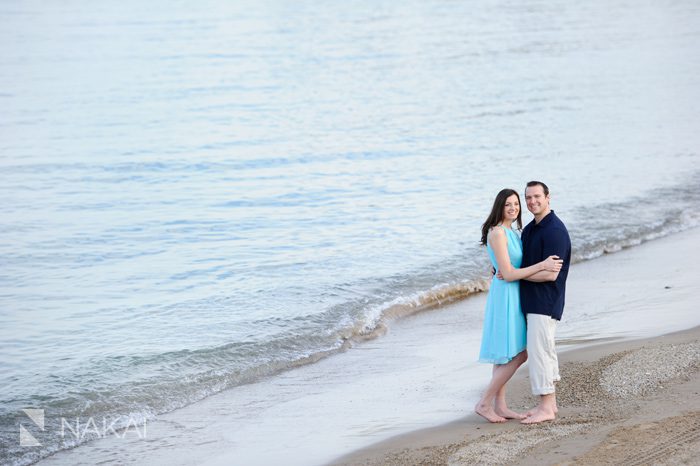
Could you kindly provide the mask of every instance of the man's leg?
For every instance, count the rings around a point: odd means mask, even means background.
[[[561,380],[559,370],[558,357],[556,349],[555,340],[556,326],[557,328],[558,321],[554,319],[550,319],[550,328],[549,326],[550,334],[551,350],[549,353],[552,372],[552,379],[555,383]],[[554,409],[555,415],[558,411],[556,400],[556,396],[555,394]]]
[[[548,354],[550,358],[550,366],[552,370],[552,379],[555,383],[561,379],[559,371],[558,357],[557,355],[555,343],[555,334],[558,321],[550,318],[549,322],[548,331],[548,337],[551,344],[548,347]]]
[[[555,332],[558,321],[554,319],[550,319],[548,329],[550,333],[550,341],[552,342],[551,351],[547,351],[547,354],[550,360],[551,378],[555,383],[561,379],[559,371],[558,358],[555,345]],[[526,417],[531,416],[537,409],[537,407],[528,410],[525,414]],[[555,394],[554,407],[554,414],[558,413],[558,409],[556,401],[556,396]]]
[[[530,416],[521,422],[529,424],[555,419],[555,410],[556,406],[554,380],[553,381],[554,370],[552,366],[552,354],[556,355],[554,348],[554,334],[550,316],[536,314],[527,314],[527,340],[530,381],[533,394],[540,396],[540,402],[536,409],[529,411]]]

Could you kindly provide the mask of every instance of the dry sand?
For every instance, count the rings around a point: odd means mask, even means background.
[[[654,338],[596,345],[564,352],[560,358],[562,380],[558,385],[559,416],[556,421],[526,427],[515,421],[499,424],[490,424],[475,415],[442,426],[422,430],[396,437],[343,457],[331,464],[338,465],[466,465],[489,464],[540,465],[546,464],[573,465],[700,464],[700,328]],[[509,386],[511,406],[523,410],[534,405],[537,400],[530,395],[526,372],[521,369]]]

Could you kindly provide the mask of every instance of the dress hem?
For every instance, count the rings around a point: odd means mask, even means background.
[[[499,365],[506,364],[509,362],[526,349],[526,347],[524,347],[511,356],[506,356],[495,359],[491,358],[479,358],[478,361],[480,363],[486,363]]]

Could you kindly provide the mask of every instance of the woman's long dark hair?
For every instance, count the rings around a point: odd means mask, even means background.
[[[496,197],[490,214],[482,226],[482,230],[481,245],[487,245],[487,237],[490,229],[503,221],[505,204],[507,199],[513,195],[516,195],[518,199],[518,203],[520,204],[520,197],[516,190],[506,188],[499,192]],[[521,209],[519,209],[518,215],[516,220],[517,228],[522,230]]]

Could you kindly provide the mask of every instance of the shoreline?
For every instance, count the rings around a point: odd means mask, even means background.
[[[653,456],[675,463],[691,463],[700,459],[700,362],[700,325],[690,329],[654,337],[595,344],[560,352],[562,380],[558,385],[558,401],[560,410],[557,420],[530,426],[521,425],[516,419],[500,424],[492,424],[473,413],[452,422],[399,435],[337,458],[327,466],[365,466],[427,464],[434,465],[501,464],[531,465],[554,464],[624,464]],[[509,403],[514,410],[526,410],[538,401],[530,392],[526,371],[521,368],[509,384]]]
[[[257,382],[229,389],[182,408],[159,416],[148,424],[148,442],[137,438],[103,438],[45,457],[40,464],[96,464],[107,459],[123,464],[203,464],[211,466],[285,464],[289,466],[339,464],[356,454],[374,449],[375,455],[388,453],[385,442],[418,432],[412,443],[428,445],[431,438],[446,442],[435,426],[470,426],[469,413],[490,376],[490,365],[476,363],[486,292],[469,298],[428,312],[422,312],[397,320],[382,338],[365,341],[344,352]],[[700,317],[696,311],[696,282],[692,273],[700,256],[695,246],[700,239],[699,227],[572,266],[567,287],[567,307],[557,333],[562,362],[572,354],[657,336],[700,326]],[[530,408],[534,401],[530,398],[521,369],[509,386],[512,408]],[[505,427],[481,422],[475,431],[487,435]],[[561,402],[562,416],[567,415],[568,405]],[[508,422],[515,430],[521,425]],[[460,431],[448,431],[459,437]],[[663,309],[663,320],[657,317]]]

